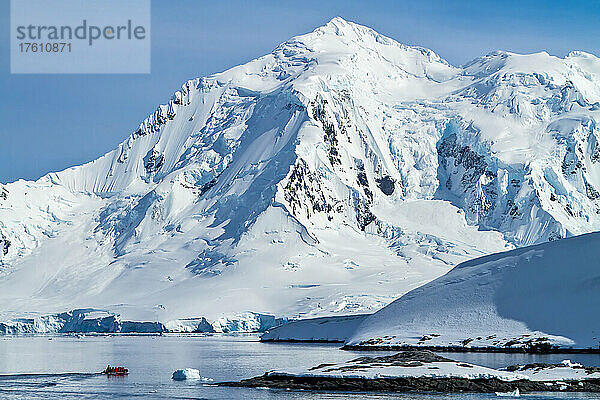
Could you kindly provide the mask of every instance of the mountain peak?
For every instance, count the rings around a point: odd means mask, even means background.
[[[324,25],[320,26],[317,30],[321,29],[328,30],[334,30],[337,32],[341,33],[345,31],[350,31],[358,27],[371,29],[367,27],[347,20],[337,15]]]
[[[312,315],[375,311],[398,293],[435,277],[466,258],[504,249],[506,238],[518,246],[600,229],[600,130],[600,87],[596,84],[600,69],[595,58],[578,56],[569,61],[542,54],[523,56],[500,53],[482,58],[468,68],[451,67],[431,50],[403,45],[368,28],[337,17],[312,32],[288,40],[266,55],[213,76],[187,81],[166,105],[160,106],[123,144],[96,161],[52,175],[34,183],[21,181],[6,186],[7,194],[0,192],[0,263],[17,271],[9,278],[0,277],[0,309],[63,311],[85,305],[105,309],[108,304],[126,304],[131,313],[162,305],[160,318],[206,316],[215,317],[244,310],[258,310],[284,315]]]
[[[346,20],[338,16],[332,19],[326,24],[315,29],[314,33],[325,34],[332,34],[337,36],[346,37],[353,39],[358,39],[373,38],[376,42],[389,45],[395,44],[396,45],[401,45],[394,40],[379,33],[372,28],[349,21]]]
[[[354,25],[358,25],[354,23],[346,20],[340,16],[336,16],[329,21],[323,26],[334,26],[340,28],[342,28],[350,26],[350,24]]]
[[[346,20],[339,16],[333,18],[328,22],[315,30],[320,31],[324,31],[328,33],[333,33],[339,36],[349,35],[348,34],[361,36],[362,35],[379,36],[384,37],[389,40],[393,40],[382,35],[370,27]]]

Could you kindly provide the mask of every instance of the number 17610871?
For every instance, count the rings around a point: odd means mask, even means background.
[[[21,42],[19,45],[21,53],[56,53],[71,52],[71,43],[65,42],[61,43],[55,42],[35,43],[37,42]]]

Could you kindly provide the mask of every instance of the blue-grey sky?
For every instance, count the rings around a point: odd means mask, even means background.
[[[152,73],[147,75],[11,75],[9,55],[9,0],[1,0],[0,5],[0,52],[0,182],[10,182],[20,178],[35,179],[47,173],[89,161],[112,149],[137,128],[138,124],[160,104],[165,103],[184,81],[224,70],[270,52],[278,44],[293,36],[307,32],[337,16],[368,26],[401,42],[430,48],[455,65],[463,64],[476,57],[497,49],[526,53],[544,50],[552,54],[562,56],[572,50],[582,50],[600,55],[600,1],[556,1],[552,0],[464,1],[441,0],[397,1],[308,0],[296,1],[227,1],[213,2],[201,0],[152,1]]]

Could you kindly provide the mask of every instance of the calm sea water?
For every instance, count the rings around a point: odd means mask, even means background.
[[[456,399],[492,399],[496,395],[420,395],[336,393],[215,387],[203,382],[176,382],[171,379],[172,371],[181,368],[190,367],[198,369],[203,377],[211,379],[215,382],[237,380],[262,374],[271,369],[302,365],[311,366],[326,362],[342,362],[366,353],[340,351],[337,345],[285,344],[260,343],[255,335],[238,336],[88,336],[80,338],[69,336],[41,337],[0,337],[0,399],[179,399]],[[462,353],[446,355],[451,358],[496,367],[525,362],[558,362],[566,358],[590,365],[600,366],[600,355],[551,355],[547,356]],[[559,394],[537,394],[525,396],[530,399],[600,399],[599,395]],[[122,378],[108,377],[96,374],[108,365],[124,365],[130,369],[130,375]]]

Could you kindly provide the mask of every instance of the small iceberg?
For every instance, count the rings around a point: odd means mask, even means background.
[[[191,368],[186,368],[184,369],[180,369],[173,372],[172,379],[175,380],[179,381],[186,380],[198,380],[203,379],[201,378],[199,370]]]
[[[503,397],[520,397],[520,393],[518,388],[511,392],[495,392],[496,396]]]

